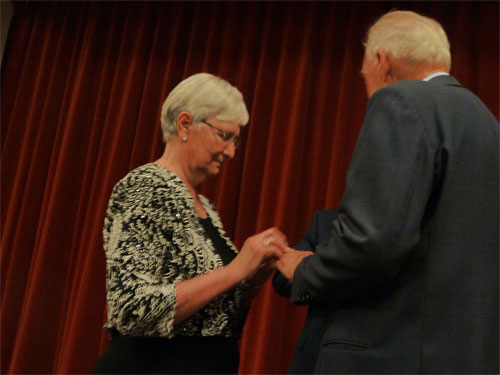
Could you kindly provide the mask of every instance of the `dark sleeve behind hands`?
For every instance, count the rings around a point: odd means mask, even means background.
[[[316,235],[316,224],[318,213],[316,212],[313,217],[312,223],[311,224],[303,235],[301,240],[293,247],[298,250],[309,251],[313,251],[317,244]],[[286,297],[290,297],[292,285],[283,275],[280,271],[276,271],[273,277],[272,283],[274,288],[277,293],[281,295]]]
[[[397,272],[401,262],[415,246],[419,239],[421,220],[432,183],[433,145],[414,105],[401,91],[387,88],[376,93],[369,102],[364,123],[352,159],[347,178],[346,188],[339,212],[338,220],[334,222],[333,235],[329,241],[318,246],[315,255],[304,259],[296,269],[290,298],[296,303],[305,304],[315,301],[336,305],[345,299],[365,293],[383,279],[392,277]]]

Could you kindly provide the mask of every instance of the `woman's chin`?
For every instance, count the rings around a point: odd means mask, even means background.
[[[213,177],[219,174],[220,171],[222,166],[221,164],[217,163],[217,165],[214,165],[210,167],[207,171],[207,175],[211,177]]]

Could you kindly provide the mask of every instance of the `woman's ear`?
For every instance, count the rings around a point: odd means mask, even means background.
[[[177,120],[177,130],[178,134],[183,140],[187,140],[187,138],[189,134],[189,128],[192,124],[192,116],[189,112],[185,111],[183,111],[178,115]]]

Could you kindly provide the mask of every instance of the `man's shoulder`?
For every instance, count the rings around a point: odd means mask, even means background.
[[[368,103],[368,107],[379,108],[403,108],[418,107],[431,108],[434,101],[443,101],[443,99],[454,97],[468,96],[468,90],[464,89],[454,78],[450,76],[445,77],[437,77],[429,81],[415,80],[405,80],[396,82],[378,90],[373,94]]]
[[[420,95],[441,90],[447,90],[458,87],[463,88],[463,87],[452,75],[444,75],[435,77],[428,81],[418,80],[402,80],[391,84],[377,91],[377,93],[388,95],[398,93],[403,93],[408,96]]]
[[[426,91],[431,90],[433,85],[430,85],[429,82],[418,80],[403,80],[391,84],[377,91],[374,95],[399,95],[412,96],[422,91]]]

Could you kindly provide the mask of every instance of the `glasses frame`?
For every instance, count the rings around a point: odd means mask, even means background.
[[[237,135],[231,132],[225,131],[211,124],[205,120],[201,120],[200,122],[210,127],[215,130],[217,134],[224,143],[228,144],[233,141],[234,149],[238,148],[241,143],[241,138]]]

